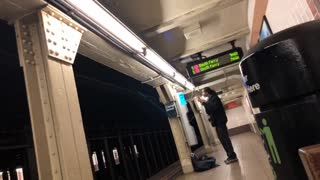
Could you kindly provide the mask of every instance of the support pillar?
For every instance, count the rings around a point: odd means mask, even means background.
[[[201,117],[199,110],[195,106],[194,101],[189,101],[189,103],[191,107],[193,112],[199,129],[204,146],[206,153],[208,154],[213,152],[213,147],[211,146],[210,139],[206,130],[206,128],[202,118]]]
[[[36,12],[23,17],[15,22],[15,26],[20,64],[23,68],[28,99],[33,134],[34,146],[36,155],[39,180],[93,180],[90,164],[89,157],[82,120],[77,92],[72,65],[74,61],[84,28],[83,28],[71,19],[50,6],[47,7]]]
[[[169,118],[169,122],[174,139],[178,153],[183,172],[185,173],[189,173],[194,171],[192,164],[190,154],[191,156],[191,151],[189,145],[187,144],[187,140],[179,117],[175,117],[173,118]],[[166,104],[170,102],[175,101],[174,96],[175,98],[174,94],[175,90],[168,84],[164,85],[156,88],[157,91],[163,104]]]

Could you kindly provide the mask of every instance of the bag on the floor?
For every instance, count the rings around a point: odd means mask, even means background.
[[[216,161],[217,160],[213,157],[209,157],[205,155],[200,157],[193,153],[191,153],[191,158],[193,166],[195,171],[199,172],[208,170],[217,166]]]

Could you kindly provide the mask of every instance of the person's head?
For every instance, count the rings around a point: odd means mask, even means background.
[[[205,87],[202,91],[202,96],[206,97],[210,96],[214,94],[214,90],[210,89],[209,87]]]

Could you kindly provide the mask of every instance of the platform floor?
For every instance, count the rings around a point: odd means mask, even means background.
[[[253,133],[245,133],[232,137],[232,140],[234,147],[239,159],[239,163],[234,163],[230,165],[226,165],[223,161],[225,160],[226,156],[224,151],[221,145],[217,146],[212,154],[217,158],[217,162],[220,166],[216,168],[203,172],[198,172],[182,175],[177,178],[177,180],[234,180],[274,180],[271,167],[270,166],[267,159],[267,154],[266,154],[259,136]]]

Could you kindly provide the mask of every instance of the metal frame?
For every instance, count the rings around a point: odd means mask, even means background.
[[[172,146],[175,144],[168,141],[173,138],[170,135],[170,131],[155,129],[149,129],[139,130],[130,129],[116,132],[115,131],[116,135],[103,136],[103,133],[101,132],[102,137],[97,134],[93,137],[89,138],[88,143],[102,143],[101,148],[96,151],[104,150],[106,156],[108,161],[107,170],[112,178],[116,180],[118,175],[116,171],[117,168],[123,168],[125,175],[130,177],[130,179],[143,179],[148,178],[155,174],[164,168],[168,165],[171,164],[177,160],[174,155],[175,151],[172,150]],[[118,151],[120,156],[121,164],[116,167],[111,159],[113,159],[111,152],[110,145],[110,141],[114,141],[118,145]],[[138,146],[139,154],[139,159],[135,154],[133,149],[129,159],[125,159],[129,152],[125,152],[124,147],[130,146],[132,149],[134,144]],[[155,140],[160,142],[164,140],[167,145],[163,146],[158,145],[154,146],[151,141]],[[107,177],[105,175],[99,171],[95,173],[97,179],[103,179]],[[167,162],[162,164],[159,160],[155,160],[157,159],[164,158],[163,152],[166,152]],[[162,152],[161,155],[159,153],[155,153],[156,149],[157,148],[159,152]],[[142,162],[145,166],[143,168],[141,165]],[[151,160],[153,163],[149,164]],[[101,145],[95,145],[99,147]],[[170,154],[170,158],[168,154]],[[131,162],[127,161],[130,160]]]
[[[118,140],[120,148],[120,154],[121,156],[119,157],[122,157],[122,162],[124,166],[125,170],[125,173],[126,179],[130,179],[130,175],[128,167],[127,161],[125,157],[124,146],[123,147],[122,137],[120,136],[118,136]]]
[[[39,179],[52,180],[65,179],[76,180],[83,179],[88,180],[93,179],[91,170],[83,127],[78,98],[72,66],[75,53],[68,55],[68,62],[60,54],[67,55],[63,48],[51,49],[52,46],[58,46],[59,35],[55,35],[57,30],[78,34],[75,39],[70,39],[70,43],[79,44],[81,37],[81,33],[85,29],[73,22],[74,27],[70,24],[72,20],[68,18],[61,12],[49,6],[44,9],[39,10],[20,19],[15,21],[15,25],[20,63],[24,71],[33,135],[38,167]],[[67,43],[60,46],[71,46]],[[49,29],[50,23],[54,29]],[[63,26],[58,27],[59,22]],[[78,48],[74,47],[74,52]],[[50,33],[50,39],[47,33]]]
[[[139,178],[140,179],[142,180],[143,179],[141,173],[140,165],[139,164],[138,159],[134,151],[134,149],[133,151],[135,164],[136,166]],[[132,148],[134,147],[134,142],[133,135],[132,134],[128,135],[130,136],[130,144]]]
[[[116,179],[114,173],[114,167],[111,160],[112,158],[110,153],[109,148],[108,140],[106,139],[103,140],[104,144],[104,149],[107,157],[107,161],[108,165],[107,169],[109,169],[110,174],[112,178],[112,180],[115,180]]]
[[[165,164],[163,160],[164,160],[163,157],[161,149],[161,146],[159,145],[159,141],[158,141],[156,133],[158,132],[154,132],[153,134],[152,132],[152,135],[154,139],[155,145],[157,146],[156,149],[160,157],[159,157],[161,168],[164,168],[165,166]]]

